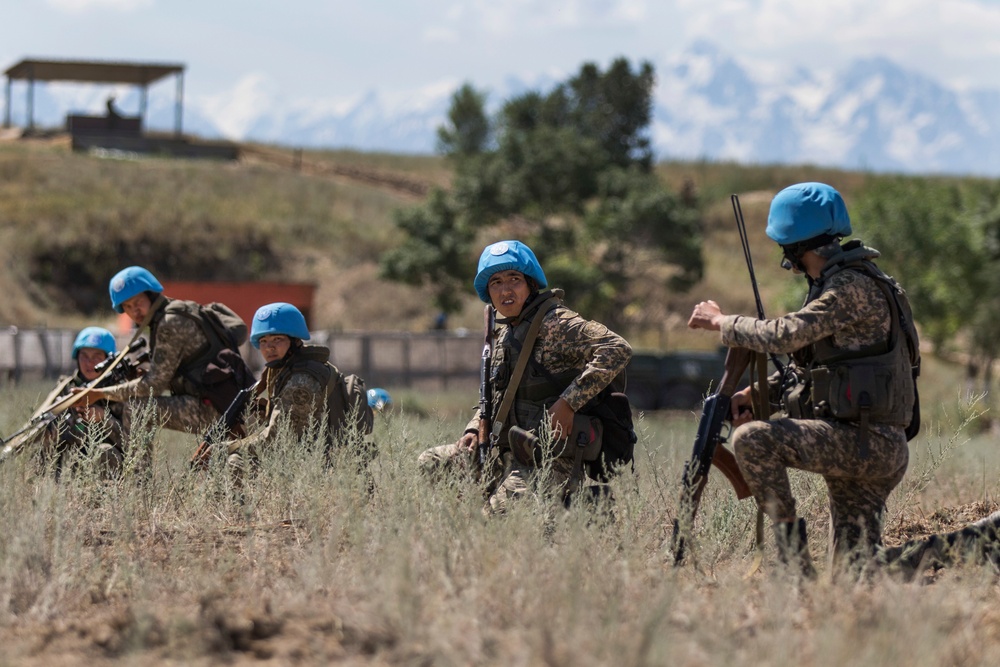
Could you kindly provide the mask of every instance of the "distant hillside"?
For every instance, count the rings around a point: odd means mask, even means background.
[[[315,326],[334,329],[424,330],[430,327],[436,315],[427,292],[378,279],[377,262],[381,253],[399,243],[392,211],[416,203],[431,186],[447,186],[451,172],[441,158],[343,152],[305,152],[300,154],[274,147],[250,147],[244,160],[237,164],[156,159],[115,160],[70,153],[64,142],[0,141],[0,216],[5,257],[0,272],[0,324],[73,326],[110,320],[106,281],[117,270],[132,263],[146,265],[164,279],[313,281],[318,284]],[[705,347],[714,344],[707,337],[690,334],[684,325],[693,302],[712,297],[729,310],[751,312],[752,298],[732,218],[729,193],[741,193],[761,284],[769,309],[779,308],[797,288],[778,267],[775,248],[762,234],[770,195],[791,182],[823,179],[840,188],[847,198],[864,183],[865,175],[813,168],[751,167],[701,162],[663,164],[658,169],[671,188],[693,187],[703,202],[707,273],[704,281],[686,294],[669,293],[662,285],[647,285],[645,304],[629,337],[645,347]],[[470,289],[465,311],[450,320],[450,327],[481,327],[480,304]]]

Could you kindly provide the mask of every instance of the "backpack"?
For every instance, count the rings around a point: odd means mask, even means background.
[[[178,376],[171,383],[172,393],[192,395],[208,400],[220,414],[224,414],[240,392],[254,383],[253,373],[239,352],[239,346],[248,340],[248,329],[242,319],[225,304],[214,302],[204,305],[188,301],[173,300],[168,305],[169,312],[187,317],[197,322],[206,336],[207,344],[191,361],[182,365],[177,371]]]
[[[345,375],[336,370],[336,381],[332,378],[328,385],[328,418],[331,424],[348,424],[352,423],[359,437],[372,433],[374,422],[374,413],[368,402],[367,393],[365,382],[360,376],[353,374]],[[342,427],[335,427],[334,431],[341,431]]]
[[[594,461],[584,462],[584,466],[589,477],[596,481],[606,483],[619,470],[630,463],[634,472],[634,447],[638,439],[635,432],[631,407],[625,389],[627,381],[624,370],[600,393],[580,409],[578,413],[598,418],[603,426],[603,435],[600,455]]]

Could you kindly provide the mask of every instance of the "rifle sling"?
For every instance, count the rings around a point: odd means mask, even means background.
[[[533,347],[545,315],[558,304],[558,298],[551,297],[542,304],[535,314],[524,340],[513,371],[502,401],[494,420],[491,435],[493,439],[498,438],[501,430],[514,401],[517,389],[532,352]]]

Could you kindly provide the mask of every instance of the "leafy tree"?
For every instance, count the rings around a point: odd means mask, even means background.
[[[489,143],[491,131],[490,122],[485,110],[486,95],[466,83],[453,94],[449,111],[447,125],[438,128],[438,150],[443,154],[459,158],[469,157],[483,152]]]
[[[407,236],[406,243],[384,254],[381,261],[382,275],[392,280],[413,285],[432,284],[437,305],[446,313],[456,312],[474,277],[474,268],[468,260],[468,250],[472,240],[472,229],[462,221],[462,217],[444,191],[436,189],[431,194],[427,203],[421,207],[397,211],[395,223]]]
[[[957,181],[902,177],[875,178],[852,208],[852,216],[870,243],[883,254],[880,263],[886,271],[894,272],[907,291],[915,316],[927,336],[938,349],[952,340],[961,329],[967,329],[977,302],[984,291],[983,225],[965,211],[968,194]]]
[[[437,304],[446,311],[455,311],[466,294],[481,242],[517,237],[533,247],[553,285],[566,288],[579,309],[614,326],[626,325],[624,312],[637,300],[638,281],[659,281],[674,289],[685,289],[702,276],[701,240],[695,201],[670,193],[653,173],[648,130],[651,118],[654,73],[651,65],[643,62],[635,72],[626,59],[616,59],[605,72],[589,62],[577,74],[547,93],[533,91],[506,101],[484,129],[484,96],[467,84],[454,94],[447,125],[439,131],[440,149],[457,160],[453,190],[435,193],[425,205],[396,218],[407,238],[398,250],[384,258],[383,275],[412,282],[430,281],[438,286]],[[454,287],[459,294],[445,294]]]

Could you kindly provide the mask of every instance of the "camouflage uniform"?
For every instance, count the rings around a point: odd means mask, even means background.
[[[323,426],[325,433],[314,432],[316,437],[327,448],[354,434],[345,434],[345,429],[349,429],[347,407],[328,400],[329,383],[338,381],[339,371],[329,363],[329,348],[321,346],[303,345],[279,367],[265,367],[260,384],[264,427],[252,435],[227,443],[230,466],[243,471],[247,457],[254,459],[263,451],[276,443],[284,428],[298,441],[308,438],[312,430]]]
[[[164,312],[171,300],[163,296],[161,305],[156,306],[150,322],[150,364],[147,372],[133,380],[101,389],[107,398],[124,404],[122,423],[125,441],[129,444],[133,420],[137,411],[150,403],[154,406],[156,417],[164,428],[198,434],[207,432],[220,416],[219,412],[206,400],[190,394],[163,395],[174,387],[181,368],[210,344],[201,326],[191,318]],[[151,449],[140,453],[146,464],[151,461]]]
[[[859,546],[867,550],[881,541],[881,518],[887,496],[902,479],[908,463],[907,441],[902,424],[873,423],[868,425],[867,444],[863,450],[858,423],[824,418],[798,419],[785,417],[766,421],[753,421],[738,427],[732,435],[737,461],[760,507],[768,513],[772,521],[795,519],[797,506],[790,490],[787,467],[822,474],[828,487],[835,553],[843,553]],[[872,277],[848,267],[831,276],[822,290],[800,310],[777,319],[763,320],[740,316],[725,316],[721,326],[723,344],[768,353],[792,353],[791,373],[807,368],[816,344],[825,340],[838,350],[862,350],[889,338],[892,317],[889,303]],[[781,378],[772,378],[770,389],[772,405],[781,401]]]
[[[88,456],[87,446],[98,440],[95,457],[102,476],[114,476],[119,472],[123,458],[122,441],[122,414],[124,406],[120,403],[100,400],[91,407],[104,408],[104,419],[99,422],[90,422],[84,419],[72,408],[61,414],[49,427],[44,436],[42,455],[44,462],[53,464],[57,477],[69,462],[70,457],[79,455]],[[60,377],[56,387],[44,401],[42,405],[50,405],[58,400],[71,394],[71,389],[88,385],[87,381],[78,371],[69,377]]]
[[[576,412],[593,398],[624,370],[631,356],[631,348],[625,340],[602,324],[587,320],[559,303],[545,313],[532,352],[533,363],[529,363],[498,441],[500,452],[494,452],[493,474],[506,468],[506,473],[490,496],[486,509],[489,514],[503,512],[509,500],[524,495],[539,479],[541,470],[532,465],[515,461],[507,448],[509,427],[516,426],[540,434],[548,418],[547,409],[560,397]],[[553,293],[546,291],[528,300],[518,318],[512,321],[497,320],[491,363],[492,411],[496,413],[503,398],[514,362],[533,315]],[[455,443],[426,450],[420,456],[418,462],[424,470],[431,471],[446,466],[473,467],[478,453],[461,451]],[[557,458],[546,464],[544,489],[562,491],[573,474],[571,458]],[[465,433],[478,432],[480,416],[478,408],[466,428]],[[528,395],[527,385],[536,384],[534,395]],[[556,383],[546,384],[545,374]]]

